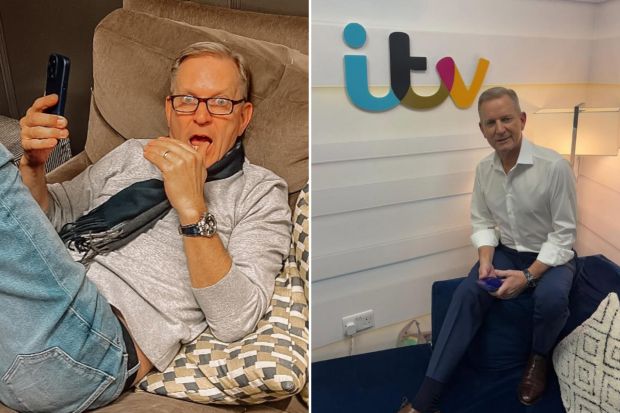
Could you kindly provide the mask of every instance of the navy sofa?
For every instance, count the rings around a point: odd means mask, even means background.
[[[531,313],[531,293],[525,293],[515,299],[495,302],[490,312],[447,388],[441,407],[442,413],[522,413],[564,413],[557,378],[553,372],[549,377],[548,388],[543,399],[533,406],[524,406],[517,400],[517,386],[529,354],[532,328]],[[419,345],[312,363],[312,400],[313,410],[321,413],[340,412],[370,413],[397,412],[402,396],[412,399],[423,378],[430,356],[431,350],[429,345]],[[608,293],[614,291],[620,295],[620,267],[601,255],[578,258],[577,274],[570,296],[570,316],[560,338],[564,337],[589,317]],[[433,340],[438,334],[454,291],[463,278],[434,282],[432,290],[432,318]]]

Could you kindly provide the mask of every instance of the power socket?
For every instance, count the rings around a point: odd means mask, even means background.
[[[351,336],[356,333],[370,328],[374,327],[374,311],[371,309],[355,314],[343,317],[342,321],[343,323],[343,331],[346,336]]]

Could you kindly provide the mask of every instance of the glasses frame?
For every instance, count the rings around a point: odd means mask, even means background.
[[[211,115],[216,116],[223,116],[231,114],[234,110],[235,106],[240,103],[247,101],[248,100],[244,98],[237,100],[221,97],[215,97],[203,98],[192,95],[186,94],[180,94],[176,95],[169,95],[167,99],[170,99],[171,104],[174,111],[180,114],[195,114],[199,107],[201,102],[204,102],[207,110]],[[231,110],[227,113],[212,113],[209,107],[208,102],[215,99],[223,99],[232,102]],[[192,111],[181,111],[176,108],[174,104],[174,99],[178,97],[190,97],[198,100],[195,109]]]

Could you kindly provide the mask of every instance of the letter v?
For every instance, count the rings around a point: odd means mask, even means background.
[[[436,68],[442,81],[450,92],[450,96],[454,103],[459,108],[464,109],[471,106],[481,87],[489,65],[489,60],[482,58],[479,59],[475,74],[469,90],[465,85],[460,73],[454,61],[451,57],[444,57],[436,64]]]

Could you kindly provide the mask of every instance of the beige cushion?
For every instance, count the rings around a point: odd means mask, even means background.
[[[204,403],[233,404],[257,404],[289,397],[301,391],[306,385],[309,354],[308,307],[306,286],[309,269],[309,194],[307,187],[300,194],[293,216],[293,228],[290,254],[276,280],[275,291],[266,315],[258,324],[255,332],[234,343],[224,343],[215,339],[208,329],[193,342],[184,346],[165,372],[153,372],[139,383],[140,389],[157,394]]]
[[[553,354],[553,361],[560,385],[561,394],[563,403],[568,413],[587,412],[615,413],[620,411],[620,303],[615,293],[610,293],[601,303],[595,313],[587,320],[559,343]]]
[[[195,26],[128,10],[119,9],[104,18],[97,28],[94,37],[93,70],[94,76],[94,107],[91,113],[86,151],[89,158],[93,163],[126,138],[151,138],[168,134],[164,111],[164,101],[169,92],[169,69],[178,52],[189,44],[199,41],[220,41],[245,56],[252,76],[251,100],[255,105],[255,116],[245,135],[246,154],[251,161],[272,170],[287,181],[290,194],[299,191],[308,180],[308,59],[306,55],[285,46],[247,38],[219,30]]]
[[[199,26],[207,26],[211,28],[225,30],[232,33],[247,37],[274,43],[279,43],[308,55],[308,17],[275,15],[264,13],[259,13],[212,6],[189,1],[167,0],[124,0],[123,4],[124,8]]]

